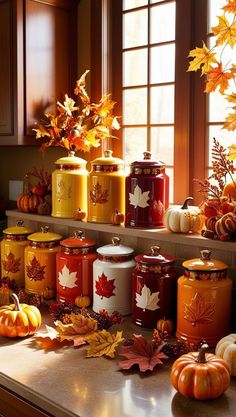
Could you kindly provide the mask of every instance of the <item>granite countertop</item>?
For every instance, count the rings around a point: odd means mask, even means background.
[[[89,417],[142,417],[183,417],[191,415],[191,417],[231,417],[235,417],[236,413],[235,395],[236,391],[236,378],[232,378],[230,388],[219,399],[203,401],[190,400],[177,393],[170,383],[170,372],[172,361],[168,360],[151,374],[143,374],[133,371],[118,371],[117,360],[103,358],[85,358],[85,347],[77,348],[70,347],[47,351],[38,348],[33,337],[15,340],[0,337],[1,354],[0,359],[0,385],[9,389],[15,393],[57,417],[68,417],[72,416]],[[139,328],[126,319],[122,326],[126,334],[141,333]],[[151,336],[150,332],[142,330],[142,334]],[[43,316],[44,322],[50,322],[50,318]]]

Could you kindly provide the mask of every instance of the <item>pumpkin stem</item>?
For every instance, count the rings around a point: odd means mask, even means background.
[[[193,197],[187,197],[184,201],[183,206],[180,208],[184,210],[185,208],[185,210],[188,209],[188,202],[193,200]]]
[[[14,306],[14,311],[21,311],[21,308],[18,296],[14,293],[11,295],[12,300],[13,298]]]
[[[209,347],[205,342],[200,348],[198,356],[195,361],[198,363],[205,363],[207,362],[206,359],[205,355],[206,351]]]

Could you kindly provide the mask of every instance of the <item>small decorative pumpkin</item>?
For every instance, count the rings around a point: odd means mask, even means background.
[[[178,206],[174,205],[169,207],[164,214],[163,220],[165,227],[169,230],[173,232],[187,233],[189,232],[196,233],[200,233],[201,230],[204,224],[204,217],[201,213],[199,207],[195,206],[188,206],[188,202],[194,198],[189,197],[185,199],[183,206]]]
[[[220,219],[219,218],[215,224],[215,229],[216,233],[220,240],[229,240],[231,235],[236,232],[236,214],[230,212],[223,215]]]
[[[157,325],[157,330],[159,330],[161,332],[167,332],[169,334],[173,331],[174,327],[174,324],[172,320],[163,318],[163,319],[158,320]]]
[[[231,198],[236,199],[236,187],[234,182],[229,182],[231,183],[227,183],[224,187],[222,192],[222,196],[225,196]]]
[[[77,307],[84,308],[88,307],[91,303],[91,300],[89,296],[85,295],[80,295],[75,298],[75,304]]]
[[[120,212],[116,209],[112,215],[111,219],[111,223],[114,225],[119,225],[124,222],[124,214]]]
[[[2,284],[2,286],[0,288],[0,306],[2,306],[10,303],[10,298],[13,292],[8,286],[7,284]]]
[[[230,373],[232,376],[236,376],[236,334],[229,334],[221,339],[217,344],[215,350],[215,354],[224,359],[227,364],[229,368]]]
[[[9,337],[13,338],[16,337],[23,337],[34,334],[41,324],[41,314],[37,307],[32,305],[24,304],[20,304],[17,295],[13,293],[12,296],[14,304],[9,305],[5,305],[0,308],[0,336]]]
[[[173,364],[171,371],[171,382],[175,389],[183,395],[190,398],[194,398],[198,400],[202,400],[219,397],[229,386],[230,382],[230,375],[227,363],[221,358],[213,354],[204,352],[208,349],[208,344],[203,344],[201,347],[199,352],[190,352],[179,357]]]
[[[76,210],[73,217],[74,217],[75,220],[81,220],[85,219],[86,215],[86,212],[81,210],[80,208],[78,209],[76,209]]]
[[[23,193],[18,196],[17,201],[17,206],[20,211],[28,213],[35,213],[37,212],[37,208],[41,201],[42,201],[41,197],[40,197],[36,195],[31,192],[27,193]]]
[[[55,290],[53,289],[49,289],[47,286],[46,288],[43,292],[42,295],[44,300],[46,300],[53,299],[55,296]]]

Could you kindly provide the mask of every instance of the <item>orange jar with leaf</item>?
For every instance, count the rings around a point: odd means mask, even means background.
[[[14,280],[17,287],[24,287],[24,249],[28,243],[27,236],[32,233],[32,229],[28,226],[24,226],[22,219],[16,222],[16,226],[12,226],[7,228],[3,231],[3,239],[1,242],[1,273],[2,277],[7,276],[10,280]]]

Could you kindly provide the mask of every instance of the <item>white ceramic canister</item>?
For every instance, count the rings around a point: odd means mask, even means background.
[[[104,246],[97,249],[98,258],[93,262],[93,309],[96,313],[104,309],[108,311],[109,314],[116,310],[123,315],[127,315],[131,313],[132,285],[132,279],[131,275],[135,264],[133,257],[134,250],[131,248],[120,244],[120,237],[113,237],[112,243]]]

